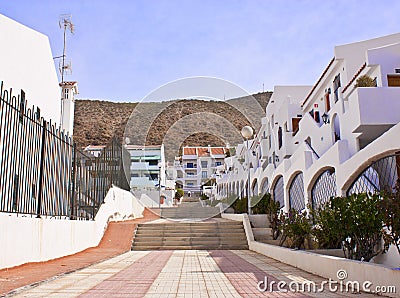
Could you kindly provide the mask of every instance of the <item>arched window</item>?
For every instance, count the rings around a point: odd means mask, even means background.
[[[336,175],[334,169],[329,169],[320,174],[313,186],[311,191],[312,201],[312,207],[314,210],[326,202],[332,197],[335,197],[337,188],[336,183]]]
[[[400,154],[396,154],[382,158],[372,164],[365,169],[354,181],[348,190],[346,195],[350,195],[354,193],[362,193],[367,192],[378,193],[381,191],[394,191],[399,178],[400,166]]]
[[[304,190],[303,173],[298,173],[294,178],[290,186],[289,191],[289,202],[290,206],[288,207],[298,210],[303,210],[305,207]]]
[[[263,195],[268,192],[269,188],[268,178],[264,178],[262,181],[261,186],[261,194]]]
[[[276,182],[273,189],[273,199],[278,202],[280,203],[280,208],[284,207],[285,203],[284,202],[284,189],[283,176],[280,176]]]
[[[252,186],[252,195],[254,196],[258,195],[258,181],[259,180],[255,179]]]

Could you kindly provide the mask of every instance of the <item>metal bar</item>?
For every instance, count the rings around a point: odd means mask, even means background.
[[[44,165],[44,161],[46,142],[47,123],[44,119],[43,124],[42,135],[41,158],[39,170],[39,178],[38,197],[38,198],[37,218],[40,218],[43,196],[42,198],[43,184],[43,177]]]

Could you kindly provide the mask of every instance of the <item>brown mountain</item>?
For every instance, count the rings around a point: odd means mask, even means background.
[[[145,103],[123,103],[95,100],[76,100],[75,105],[74,139],[78,146],[97,145],[105,144],[115,135],[122,141],[123,137],[129,137],[129,143],[140,145],[155,145],[164,142],[168,159],[177,154],[172,147],[179,147],[183,145],[200,146],[222,146],[229,142],[232,146],[241,141],[240,130],[244,125],[251,125],[255,130],[259,130],[261,117],[265,114],[265,109],[272,92],[265,92],[250,96],[223,101],[210,101],[191,99]],[[168,142],[172,145],[167,146]]]

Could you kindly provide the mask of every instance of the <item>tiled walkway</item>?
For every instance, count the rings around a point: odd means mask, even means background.
[[[181,251],[132,251],[86,268],[41,284],[19,293],[13,297],[309,297],[355,297],[352,293],[312,293],[278,292],[274,287],[272,291],[260,292],[257,287],[259,280],[294,282],[312,281],[318,284],[322,282],[322,278],[276,261],[251,251],[185,251]],[[371,297],[371,295],[358,294],[357,297]]]
[[[76,254],[52,260],[46,262],[30,263],[8,269],[0,269],[0,297],[4,294],[21,287],[32,284],[71,272],[75,271],[93,264],[119,255],[130,250],[134,231],[137,224],[158,219],[160,217],[147,209],[145,209],[143,218],[122,222],[110,222],[104,236],[97,247],[89,248]]]

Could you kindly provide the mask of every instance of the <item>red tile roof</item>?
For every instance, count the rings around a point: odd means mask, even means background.
[[[183,155],[196,155],[196,147],[184,147],[183,150]]]
[[[209,152],[208,147],[198,147],[197,150],[197,154],[199,157],[208,156],[209,156]]]
[[[320,77],[309,93],[308,95],[301,105],[301,107],[303,107],[307,101],[311,96],[313,92],[314,92],[318,85],[322,80],[325,75],[328,71],[331,66],[335,60],[335,57],[333,57],[326,68],[325,69]]]
[[[218,148],[211,148],[211,153],[215,155],[224,155],[225,153],[225,148],[221,147],[216,147]]]
[[[65,85],[66,86],[72,86],[76,84],[78,82],[74,81],[69,81],[71,82],[65,82],[59,83],[59,85],[60,87]]]
[[[222,147],[185,147],[183,149],[183,155],[196,155],[199,157],[210,156],[210,153],[212,154],[213,155],[224,155],[226,151],[226,148]],[[210,148],[211,148],[211,152],[210,152]]]

